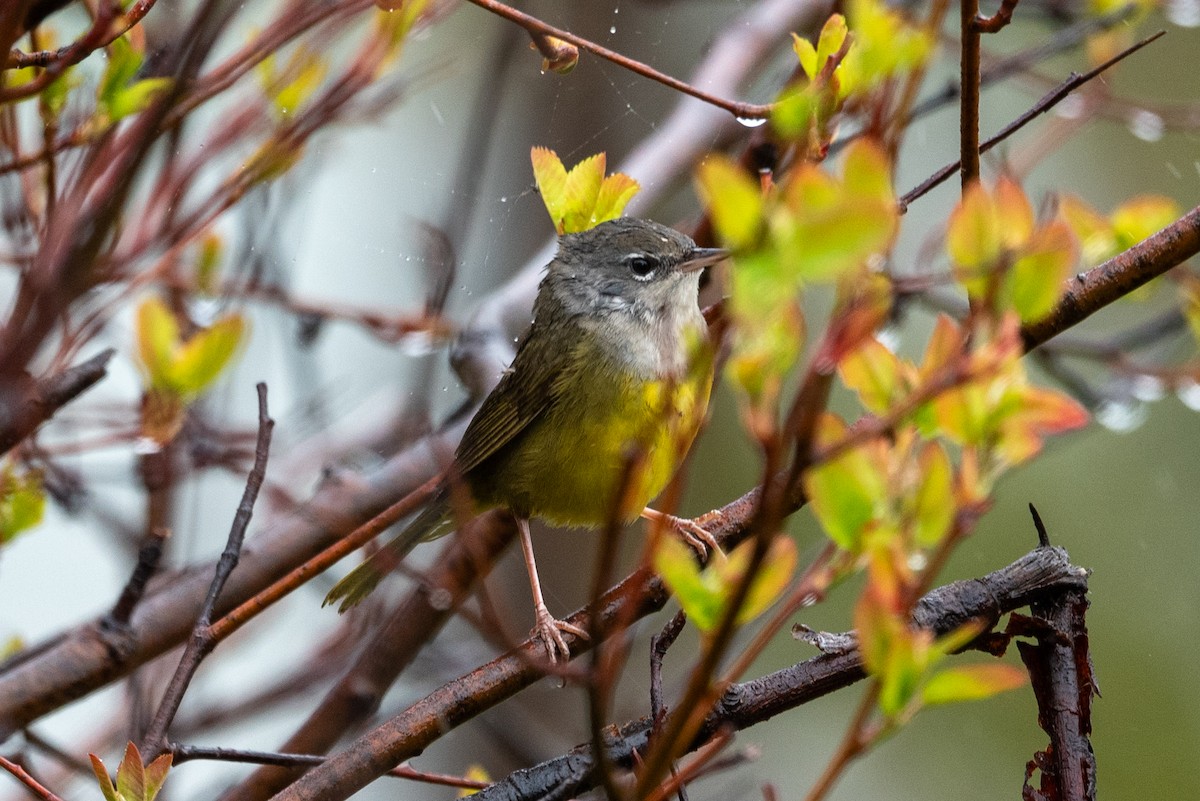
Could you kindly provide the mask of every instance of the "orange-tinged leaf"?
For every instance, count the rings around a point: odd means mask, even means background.
[[[697,170],[697,187],[708,208],[715,229],[720,240],[727,246],[734,249],[744,249],[754,244],[762,225],[763,213],[763,203],[759,185],[738,165],[720,153],[708,156]]]
[[[1015,309],[1024,323],[1040,319],[1051,311],[1065,289],[1064,285],[1077,260],[1078,251],[1075,237],[1065,222],[1059,220],[1051,223],[1035,232],[1011,267],[1004,281],[1005,302]]]
[[[614,173],[602,181],[590,222],[591,226],[620,217],[629,201],[640,190],[640,186],[636,180],[622,173]]]
[[[964,334],[960,327],[952,318],[945,314],[939,314],[935,322],[934,329],[929,340],[921,368],[921,376],[927,377],[947,367],[961,356],[965,348]]]
[[[169,753],[164,753],[151,762],[145,769],[145,780],[146,792],[145,801],[153,801],[157,795],[165,781],[173,762],[173,755]]]
[[[606,157],[604,153],[598,153],[579,162],[568,172],[563,194],[565,209],[563,220],[564,229],[567,234],[586,230],[598,197],[606,168]]]
[[[531,159],[535,180],[544,203],[559,234],[564,233],[563,222],[566,215],[565,192],[568,173],[555,151],[542,147],[532,147],[531,152]]]
[[[241,341],[245,326],[242,316],[234,314],[220,319],[209,328],[198,331],[179,349],[168,373],[169,385],[186,396],[200,393],[213,381],[234,355]]]
[[[166,386],[169,381],[169,374],[179,340],[179,326],[173,314],[160,299],[151,295],[137,308],[135,325],[138,354],[139,359],[152,386]]]
[[[1024,245],[1034,231],[1034,216],[1033,209],[1022,188],[1006,174],[1000,177],[994,190],[994,199],[1001,240],[1004,246],[1010,249],[1015,249]]]
[[[118,795],[115,787],[101,759],[93,753],[88,753],[89,758],[93,772],[96,777],[99,786],[106,801],[122,801]]]
[[[971,270],[989,269],[994,266],[1001,252],[1001,235],[999,221],[992,201],[979,182],[971,184],[949,218],[946,240],[947,251],[954,262],[961,267]]]
[[[903,387],[900,359],[875,338],[869,338],[839,363],[838,371],[844,385],[855,391],[864,407],[876,415],[884,413],[898,397]]]
[[[1040,433],[1049,434],[1060,433],[1085,426],[1089,419],[1086,409],[1071,397],[1052,390],[1036,387],[1026,387],[1022,394],[1020,405],[1014,415],[1023,425],[1028,426]]]
[[[980,700],[1023,686],[1029,681],[1026,672],[1014,666],[1002,663],[991,664],[981,664],[950,668],[940,671],[930,678],[922,692],[923,702],[928,705]]]

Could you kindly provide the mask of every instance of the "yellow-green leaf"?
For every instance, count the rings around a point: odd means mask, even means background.
[[[739,626],[756,617],[772,605],[792,578],[798,558],[797,550],[793,541],[784,533],[774,538],[764,559],[752,581],[735,621]],[[738,546],[725,560],[714,559],[713,567],[720,572],[725,593],[729,595],[744,573],[755,543],[748,541]]]
[[[241,341],[245,326],[242,316],[234,314],[220,319],[210,327],[197,332],[178,351],[169,372],[170,385],[185,395],[198,394],[208,387],[234,355]]]
[[[531,152],[531,159],[536,185],[558,234],[564,233],[563,222],[566,214],[564,196],[567,179],[567,171],[556,153],[552,150],[542,147],[532,147]]]
[[[160,299],[151,295],[138,308],[136,314],[136,336],[138,356],[151,386],[164,387],[169,385],[171,368],[174,360],[174,354],[179,342],[179,326],[173,314]]]
[[[608,176],[602,181],[590,222],[590,226],[594,226],[602,222],[618,218],[622,215],[627,204],[640,189],[638,182],[624,173],[615,173]]]
[[[145,775],[140,753],[134,743],[130,741],[127,745],[124,757],[118,767],[116,782],[116,792],[126,801],[145,801]]]
[[[10,465],[6,465],[0,472],[0,545],[6,544],[23,532],[39,524],[44,516],[45,500],[41,473],[34,470],[19,472]]]
[[[727,246],[734,249],[747,248],[754,244],[762,225],[763,215],[763,202],[759,186],[742,168],[722,154],[715,153],[707,157],[697,170],[698,191],[708,207],[710,216],[719,239]]]
[[[719,588],[707,582],[695,560],[694,551],[677,538],[668,536],[661,539],[655,551],[654,566],[672,592],[691,621],[702,631],[710,631],[719,623],[723,602]]]
[[[1000,693],[1024,686],[1028,680],[1027,675],[1023,670],[1004,663],[981,664],[950,668],[940,671],[930,678],[924,687],[922,695],[924,704],[933,705],[986,699]]]
[[[839,362],[838,371],[842,381],[846,386],[856,392],[863,406],[872,413],[881,414],[887,411],[899,396],[902,386],[900,359],[876,339],[870,338]]]
[[[1076,262],[1078,252],[1075,238],[1064,221],[1054,221],[1035,232],[1013,264],[1004,282],[1005,301],[1015,309],[1024,323],[1037,320],[1049,313],[1065,289],[1064,284]]]
[[[583,160],[574,166],[568,173],[563,192],[563,200],[565,211],[563,219],[564,231],[570,233],[586,230],[590,220],[598,198],[606,167],[606,158],[604,153],[598,153]]]
[[[1034,229],[1034,215],[1032,206],[1021,187],[1005,173],[999,179],[994,190],[994,199],[1001,240],[1004,246],[1010,249],[1016,249],[1024,245],[1032,234]]]
[[[919,482],[913,497],[913,522],[914,540],[918,546],[930,548],[937,547],[950,530],[955,516],[954,477],[949,458],[942,446],[936,442],[927,444],[922,450],[918,462]]]
[[[1001,242],[1000,226],[992,200],[977,181],[969,186],[960,202],[950,215],[946,237],[946,246],[950,256],[957,265],[972,271],[990,269],[994,266],[1000,254]]]
[[[1168,197],[1147,195],[1136,197],[1125,202],[1112,213],[1111,220],[1119,249],[1124,250],[1156,233],[1180,216],[1179,205]]]

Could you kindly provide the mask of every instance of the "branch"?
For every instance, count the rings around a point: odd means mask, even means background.
[[[1200,252],[1200,206],[1197,206],[1170,225],[1122,253],[1073,279],[1066,292],[1049,314],[1041,320],[1022,327],[1022,336],[1026,351],[1031,350],[1082,321],[1100,309],[1121,298]]]
[[[1050,746],[1028,763],[1023,798],[1058,799],[1062,801],[1096,801],[1096,762],[1090,741],[1092,697],[1098,694],[1092,670],[1085,616],[1088,605],[1084,589],[1074,589],[1032,605],[1033,617],[1021,626],[1036,636],[1036,643],[1018,642],[1020,655],[1030,673],[1039,710],[1038,722],[1050,737]],[[1028,783],[1035,768],[1041,771],[1041,795],[1032,795]]]
[[[1006,567],[978,579],[955,582],[932,591],[920,601],[914,613],[914,623],[939,635],[953,631],[968,621],[983,619],[993,626],[1002,615],[1045,598],[1054,599],[1086,590],[1086,571],[1071,565],[1062,548],[1038,548]],[[865,677],[857,646],[828,652],[759,678],[730,686],[689,747],[694,750],[724,726],[742,730],[852,684]],[[517,771],[475,796],[480,801],[530,801],[534,799],[575,797],[594,786],[593,744],[584,744],[559,757],[524,770]],[[638,764],[636,754],[644,752],[653,728],[653,717],[627,723],[605,740],[605,749],[611,762],[629,770]],[[853,642],[853,635],[821,635],[825,642]]]
[[[106,375],[106,366],[116,351],[110,348],[80,364],[53,375],[36,381],[26,392],[6,390],[0,393],[0,454],[5,453],[21,441],[65,405],[94,385]]]

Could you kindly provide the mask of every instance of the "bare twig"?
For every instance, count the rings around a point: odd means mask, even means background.
[[[729,112],[738,118],[761,119],[769,114],[771,106],[726,100],[652,68],[645,64],[568,31],[548,24],[537,18],[495,0],[469,0],[474,4],[523,27],[533,35],[536,43],[539,37],[551,36],[576,46],[626,69]]]
[[[176,764],[189,761],[204,760],[245,763],[279,767],[300,768],[321,764],[325,759],[322,755],[284,752],[267,752],[239,749],[206,747],[180,744],[173,744],[170,749]],[[446,774],[418,770],[406,765],[397,766],[384,775],[435,785],[477,790],[489,786],[489,782]]]
[[[168,529],[156,528],[146,539],[139,550],[137,562],[129,579],[108,617],[110,625],[127,626],[134,610],[144,595],[147,584],[157,570],[162,555],[163,545],[170,533]]]
[[[1082,74],[1072,73],[1056,87],[1047,93],[1028,110],[1007,125],[1002,130],[978,147],[979,154],[987,152],[1039,116],[1047,112],[1074,91],[1124,59],[1164,35],[1166,31],[1159,31],[1127,48],[1098,66]],[[902,211],[907,209],[908,205],[942,183],[963,165],[962,159],[941,168],[919,185],[902,196],[898,202]]]
[[[234,518],[224,551],[217,563],[213,580],[179,664],[166,690],[155,715],[143,739],[143,753],[148,761],[167,749],[166,733],[199,665],[216,644],[210,625],[218,599],[228,579],[238,562],[245,533],[251,519],[255,502],[265,476],[274,422],[267,412],[267,386],[260,382],[257,386],[258,400],[258,435],[255,452],[255,462],[247,478],[246,486]]]
[[[45,801],[64,801],[62,799],[39,782],[20,765],[0,755],[0,767],[8,772],[24,785],[37,797]]]

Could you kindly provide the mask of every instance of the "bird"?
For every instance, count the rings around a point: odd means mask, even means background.
[[[454,522],[452,496],[465,487],[474,514],[498,507],[509,511],[516,522],[532,591],[536,624],[532,635],[541,640],[552,663],[571,658],[564,633],[586,639],[586,631],[551,615],[543,598],[528,525],[533,517],[557,526],[594,528],[609,522],[620,505],[623,524],[641,516],[675,523],[675,530],[702,553],[717,544],[702,528],[646,507],[671,480],[706,417],[713,378],[713,352],[698,301],[700,271],[728,257],[727,250],[699,247],[689,236],[652,221],[623,216],[559,238],[557,251],[539,285],[530,327],[518,346],[514,360],[468,424],[450,465],[427,506],[398,535],[339,581],[326,596],[325,604],[338,603],[342,612],[362,601],[417,543],[445,534]]]

